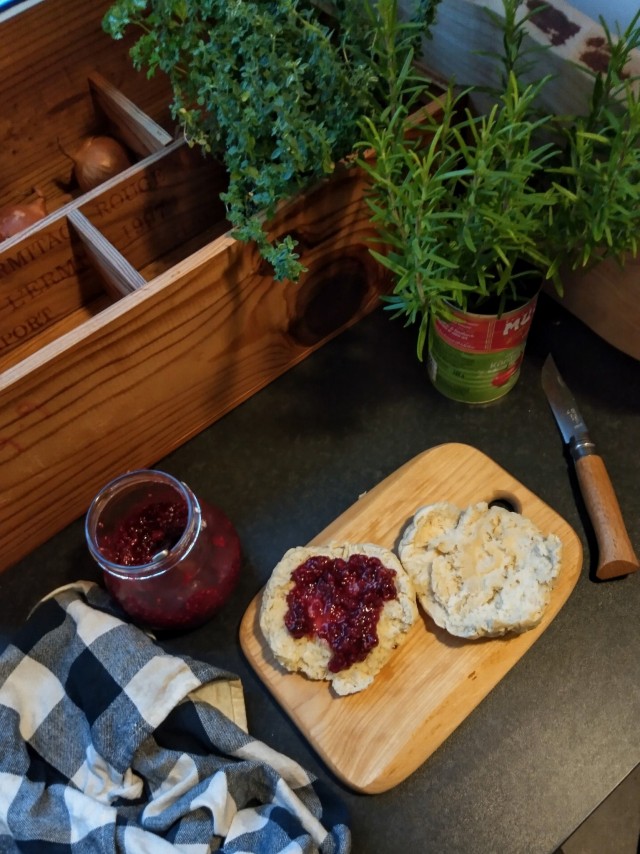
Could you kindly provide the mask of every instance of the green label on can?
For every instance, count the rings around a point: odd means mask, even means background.
[[[455,400],[468,403],[488,403],[500,398],[513,388],[518,378],[525,347],[526,340],[514,346],[492,352],[472,352],[460,350],[443,339],[432,322],[429,336],[428,355],[428,370],[430,378],[435,387],[444,395]]]

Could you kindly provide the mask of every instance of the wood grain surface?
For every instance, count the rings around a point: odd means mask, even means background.
[[[544,533],[557,533],[563,544],[562,567],[545,617],[537,628],[514,637],[468,641],[450,636],[422,613],[404,645],[399,649],[366,691],[339,698],[326,683],[286,672],[274,659],[263,639],[258,623],[261,594],[256,595],[246,612],[239,631],[242,650],[262,680],[329,767],[344,782],[360,792],[377,793],[394,787],[419,767],[461,723],[542,634],[570,596],[582,568],[582,546],[574,530],[548,506],[484,454],[466,444],[441,444],[415,457],[366,494],[311,541],[314,545],[335,542],[374,542],[393,549],[417,507],[445,499],[464,507],[473,502],[506,499],[520,512],[532,519]]]
[[[640,360],[640,335],[638,331],[640,324],[640,257],[629,257],[622,268],[615,259],[608,259],[587,270],[570,271],[563,275],[564,294],[560,298],[551,287],[545,287],[546,292],[608,343],[637,360]]]
[[[625,576],[640,569],[640,565],[627,531],[621,509],[603,459],[597,454],[586,454],[576,461],[575,466],[582,496],[595,531],[598,544],[598,563],[595,575],[602,580]]]
[[[129,469],[152,465],[379,305],[379,297],[389,286],[388,275],[369,253],[373,232],[364,198],[366,184],[361,169],[337,168],[333,176],[284,203],[270,223],[270,237],[295,232],[306,271],[298,283],[277,283],[255,249],[225,233],[174,263],[160,275],[19,361],[12,361],[0,375],[0,570],[8,567],[85,511],[93,496],[108,480]],[[132,221],[109,208],[100,219],[100,203],[114,192],[121,196],[134,179],[158,159],[160,193],[175,171],[169,165],[181,153],[171,145],[72,203],[130,263],[159,264],[150,248],[164,232],[164,223],[138,235],[126,248],[124,226]],[[37,239],[31,232],[23,241]]]
[[[170,132],[175,124],[169,113],[170,89],[166,75],[159,74],[149,79],[145,72],[134,70],[129,51],[137,35],[132,31],[121,40],[112,39],[103,29],[101,22],[109,4],[93,0],[80,4],[75,0],[48,0],[0,12],[0,136],[2,143],[0,162],[0,205],[18,202],[36,185],[47,198],[47,209],[51,213],[69,200],[62,185],[69,180],[72,165],[59,146],[72,151],[83,137],[106,130],[103,117],[95,106],[90,78],[97,72],[119,90],[120,96],[131,98],[147,118]]]

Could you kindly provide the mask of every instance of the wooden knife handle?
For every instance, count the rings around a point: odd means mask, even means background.
[[[596,454],[589,454],[579,458],[575,464],[580,488],[595,532],[599,550],[599,555],[596,576],[603,580],[619,577],[633,572],[639,569],[640,565],[629,538],[615,492],[602,458]]]

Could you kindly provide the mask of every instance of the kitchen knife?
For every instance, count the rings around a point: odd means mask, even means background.
[[[640,565],[632,547],[612,484],[602,459],[596,452],[574,398],[558,371],[553,358],[549,354],[542,369],[542,385],[564,440],[574,461],[581,492],[595,531],[599,552],[596,576],[604,580],[626,575],[639,569]]]

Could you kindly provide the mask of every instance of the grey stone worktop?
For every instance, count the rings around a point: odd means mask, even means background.
[[[499,404],[477,408],[449,402],[432,389],[414,352],[414,333],[380,311],[357,324],[155,466],[182,478],[201,497],[222,507],[237,526],[244,549],[243,579],[227,609],[204,628],[161,641],[168,650],[185,652],[239,673],[244,685],[251,733],[312,769],[344,806],[352,830],[354,854],[428,852],[436,854],[550,854],[640,761],[640,574],[607,583],[594,581],[595,543],[570,463],[540,386],[540,368],[549,349],[578,400],[615,485],[634,547],[640,552],[640,364],[611,347],[549,299],[542,296],[518,386]],[[237,639],[241,615],[287,547],[303,544],[354,502],[358,496],[421,451],[443,442],[467,442],[491,457],[568,521],[583,543],[585,564],[576,588],[548,630],[437,751],[407,781],[380,795],[353,794],[332,776],[244,660]],[[4,645],[39,597],[69,580],[98,577],[84,548],[82,521],[78,520],[0,576],[0,647]]]

